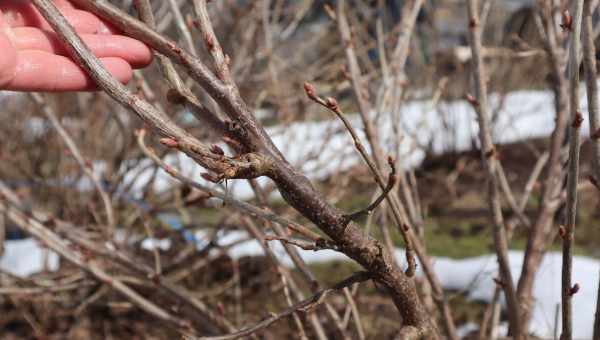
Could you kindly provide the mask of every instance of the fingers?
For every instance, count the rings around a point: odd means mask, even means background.
[[[57,55],[46,52],[28,50],[30,51],[19,51],[17,54],[16,74],[4,88],[8,90],[19,91],[43,91],[47,92],[62,91],[77,91],[94,90],[97,88],[95,84],[80,67],[67,57]],[[100,59],[109,72],[122,83],[126,83],[132,78],[133,72],[129,64],[124,60],[120,58],[109,57]]]
[[[21,27],[28,26],[40,28],[46,30],[53,30],[47,22],[29,1],[11,0],[2,0],[0,3],[0,11],[4,12],[5,16],[5,20],[8,25],[12,27]],[[116,33],[115,29],[101,20],[97,17],[89,12],[76,9],[71,6],[68,1],[55,1],[55,4],[60,7],[61,12],[78,33],[103,34],[112,34]]]
[[[5,34],[7,28],[5,26],[4,22],[2,18],[2,12],[0,12],[0,89],[12,79],[16,71],[17,58],[16,54],[16,50],[13,45],[7,34]]]
[[[81,38],[97,57],[118,57],[128,62],[133,68],[139,68],[147,66],[152,61],[152,54],[149,48],[144,44],[134,39],[128,37],[117,35],[108,35],[82,34]],[[69,55],[64,46],[55,33],[29,27],[13,28],[14,44],[17,50],[37,50],[67,56]]]
[[[54,0],[54,3],[57,8],[66,8],[73,9],[76,7],[68,0]]]

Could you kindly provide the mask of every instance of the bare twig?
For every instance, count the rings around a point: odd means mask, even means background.
[[[387,189],[388,185],[386,185],[382,174],[379,168],[369,154],[360,140],[356,131],[350,122],[346,117],[339,106],[338,102],[333,98],[329,97],[326,99],[321,98],[316,92],[315,88],[310,83],[305,83],[304,88],[307,95],[310,99],[326,108],[335,114],[343,123],[346,129],[351,135],[355,147],[363,159],[367,164],[381,190],[385,193]],[[416,270],[416,262],[414,258],[413,249],[411,239],[408,234],[409,230],[403,226],[407,224],[400,224],[399,229],[405,243],[406,253],[406,258],[408,266],[406,272],[408,276],[413,276]],[[383,197],[392,204],[390,197],[391,196],[385,195]],[[352,220],[352,215],[347,215],[348,220]]]
[[[333,250],[337,250],[337,246],[328,242],[324,239],[320,239],[315,242],[309,242],[302,240],[294,239],[286,237],[272,235],[268,235],[263,238],[267,241],[278,241],[299,247],[300,248],[306,250],[312,250],[314,251],[330,249]]]
[[[476,111],[479,125],[479,134],[481,145],[481,159],[486,171],[488,186],[488,200],[491,217],[494,227],[494,239],[498,262],[508,309],[510,327],[516,339],[521,339],[523,335],[520,323],[519,305],[517,299],[509,263],[507,237],[502,214],[499,187],[496,169],[496,153],[492,139],[488,110],[486,78],[481,52],[481,38],[482,30],[479,19],[479,8],[477,0],[468,0],[469,35],[473,60],[473,74],[475,82],[475,98],[469,98]]]
[[[369,206],[362,210],[349,215],[349,219],[356,220],[362,217],[370,215],[386,198],[387,195],[391,192],[395,185],[397,176],[396,172],[396,168],[393,159],[389,158],[387,163],[391,166],[391,171],[388,177],[388,181],[386,186],[377,199],[370,204]]]
[[[207,4],[210,1],[204,0],[193,0],[194,9],[197,18],[194,22],[197,28],[201,31],[207,48],[213,59],[217,72],[217,76],[226,83],[233,84],[233,80],[229,68],[230,58],[224,53],[220,43],[214,31],[208,11]]]
[[[210,111],[207,107],[203,105],[187,86],[181,78],[170,59],[159,53],[155,53],[158,59],[162,72],[172,88],[166,97],[172,102],[176,104],[182,104],[193,113],[196,118],[203,122],[210,124],[212,132],[218,135],[224,134],[226,130],[225,124],[216,113]],[[135,2],[141,19],[151,28],[156,28],[155,20],[149,0],[140,0]]]
[[[555,100],[556,124],[550,140],[550,148],[545,173],[545,177],[542,182],[542,188],[540,204],[540,209],[532,226],[529,231],[522,269],[518,284],[518,295],[521,305],[521,317],[524,331],[527,329],[533,308],[533,287],[536,274],[542,261],[546,249],[555,234],[553,227],[554,217],[560,205],[560,198],[565,172],[562,166],[562,151],[568,124],[569,107],[568,90],[568,82],[565,76],[564,67],[564,53],[556,29],[555,10],[550,1],[538,1],[538,13],[535,17],[535,21],[538,31],[543,38],[544,46],[550,63],[550,67],[553,79],[553,89]],[[525,200],[520,203],[525,204]]]
[[[580,138],[580,131],[583,118],[580,111],[579,94],[579,86],[580,44],[584,0],[576,0],[574,6],[574,15],[573,24],[571,32],[571,41],[569,59],[570,101],[571,117],[572,121],[569,139],[569,159],[567,185],[567,194],[566,211],[567,219],[565,229],[560,234],[563,240],[562,283],[561,295],[562,309],[562,327],[561,340],[572,340],[572,295],[574,295],[572,281],[572,251],[577,211],[577,188],[579,176],[579,160],[581,139]]]

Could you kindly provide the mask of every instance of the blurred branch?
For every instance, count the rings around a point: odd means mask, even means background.
[[[542,186],[540,209],[532,226],[529,230],[523,263],[517,289],[521,307],[522,329],[527,330],[533,309],[533,289],[536,275],[542,262],[545,251],[554,238],[555,233],[553,229],[555,215],[560,206],[565,172],[562,166],[562,158],[565,136],[568,126],[569,103],[568,94],[568,84],[565,74],[565,55],[561,40],[557,35],[557,25],[555,11],[559,8],[553,8],[551,2],[538,0],[534,19],[537,30],[543,40],[545,50],[548,56],[551,75],[553,80],[552,85],[555,101],[556,124],[550,140],[549,153]],[[522,207],[527,202],[522,201]]]
[[[111,200],[108,193],[105,190],[98,175],[92,169],[93,164],[90,164],[85,160],[78,147],[66,130],[62,126],[51,106],[47,104],[40,94],[32,93],[30,97],[40,108],[43,113],[50,121],[52,125],[68,148],[71,154],[75,159],[83,172],[90,180],[93,184],[102,201],[106,213],[107,223],[106,234],[108,238],[112,238],[116,227],[116,222]]]
[[[139,294],[122,282],[102,269],[102,268],[95,260],[87,258],[72,247],[52,231],[33,218],[26,215],[12,205],[0,202],[0,212],[6,214],[7,217],[21,228],[41,241],[47,246],[58,253],[67,260],[95,277],[101,282],[111,287],[122,294],[130,301],[147,313],[181,330],[193,331],[189,323],[171,314]]]
[[[307,313],[324,302],[327,296],[336,291],[350,286],[355,283],[362,282],[369,280],[372,278],[368,272],[359,272],[334,285],[330,288],[322,290],[312,296],[277,314],[275,314],[267,318],[255,325],[242,330],[238,332],[226,335],[214,337],[203,337],[197,338],[191,337],[187,337],[188,339],[205,340],[228,340],[241,338],[255,333],[269,326],[275,322],[283,318],[291,315],[297,312],[302,312]]]
[[[488,109],[486,77],[481,53],[482,45],[481,39],[482,29],[479,18],[479,2],[475,0],[468,0],[468,9],[469,37],[473,58],[473,77],[475,84],[475,98],[468,98],[476,111],[479,127],[479,137],[481,145],[481,159],[485,169],[488,183],[488,201],[492,222],[494,226],[494,239],[500,273],[508,308],[510,332],[516,339],[521,339],[525,334],[521,327],[519,306],[510,268],[508,253],[508,242],[501,207],[499,187],[497,173],[496,151],[493,144]]]

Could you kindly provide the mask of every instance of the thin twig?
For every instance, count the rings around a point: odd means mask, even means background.
[[[542,187],[540,204],[540,209],[532,226],[529,231],[522,268],[518,284],[518,295],[521,305],[521,313],[522,329],[527,330],[534,306],[533,289],[536,275],[544,258],[545,251],[554,238],[554,218],[562,200],[561,195],[565,174],[562,164],[563,147],[566,139],[565,135],[568,127],[569,115],[568,82],[565,75],[564,51],[562,47],[562,42],[557,33],[556,13],[551,1],[543,1],[539,0],[534,20],[538,31],[543,38],[544,48],[547,54],[553,80],[552,87],[554,94],[556,121],[555,127],[551,137],[548,158],[545,173],[545,178],[541,181]],[[521,206],[525,204],[523,199]],[[529,182],[532,186],[534,182]]]
[[[490,125],[490,119],[488,111],[486,76],[481,53],[482,47],[481,37],[482,33],[479,17],[479,8],[477,0],[468,0],[468,7],[469,33],[472,55],[473,67],[473,75],[475,82],[475,98],[469,98],[477,113],[479,128],[479,136],[481,144],[481,159],[486,171],[488,186],[488,200],[491,217],[494,227],[494,240],[502,283],[507,303],[511,332],[517,340],[523,337],[520,321],[519,303],[518,303],[509,263],[507,237],[501,207],[499,187],[496,169],[497,165],[496,158],[496,151],[493,144]]]
[[[370,156],[360,140],[356,131],[341,109],[337,101],[331,97],[324,99],[317,95],[315,88],[310,83],[305,83],[304,88],[307,95],[310,99],[331,111],[340,119],[351,136],[356,149],[367,164],[381,190],[386,193],[387,186],[379,169]],[[406,270],[407,276],[412,277],[416,271],[416,262],[413,253],[414,251],[412,245],[411,239],[408,234],[409,230],[403,224],[399,229],[403,238],[406,250],[406,258],[408,266]],[[389,195],[384,196],[392,204]],[[347,214],[349,220],[351,220],[348,215]]]
[[[390,165],[391,171],[388,176],[388,180],[387,185],[376,200],[372,202],[369,206],[362,210],[351,214],[347,217],[353,220],[357,220],[365,216],[369,215],[386,199],[387,195],[391,192],[395,185],[397,176],[396,172],[396,168],[393,159],[389,158],[388,163]]]
[[[83,255],[79,253],[71,247],[57,235],[36,220],[24,214],[17,209],[9,205],[0,202],[0,212],[5,214],[10,219],[24,230],[43,242],[51,249],[55,251],[67,260],[80,268],[96,277],[99,281],[111,287],[125,296],[133,303],[149,314],[174,326],[179,329],[184,330],[191,331],[190,324],[180,318],[176,317],[147,299],[140,295],[128,286],[103,270],[102,267],[93,260],[88,259]]]
[[[226,335],[214,337],[201,337],[197,338],[191,337],[186,337],[190,340],[231,340],[251,335],[269,326],[275,322],[283,318],[298,312],[302,312],[306,313],[323,303],[326,297],[330,294],[336,291],[352,285],[352,284],[369,280],[371,277],[369,273],[365,272],[359,272],[334,285],[330,288],[322,290],[312,296],[277,314],[271,316],[267,318],[255,325],[244,329],[238,332]]]
[[[563,240],[562,279],[561,299],[562,305],[562,327],[561,340],[572,340],[572,297],[574,293],[572,282],[572,251],[577,211],[577,188],[579,176],[580,136],[580,131],[583,120],[580,110],[579,95],[579,76],[581,31],[584,0],[575,0],[574,15],[571,31],[569,62],[570,105],[572,122],[569,134],[569,158],[567,184],[567,190],[566,213],[567,219],[565,228],[561,230],[560,234]]]
[[[77,162],[79,166],[84,173],[92,182],[102,201],[106,213],[107,225],[107,237],[110,239],[114,232],[116,227],[116,222],[111,200],[109,195],[101,184],[101,180],[95,172],[91,169],[91,165],[85,160],[77,145],[70,136],[68,132],[63,128],[54,111],[44,100],[40,94],[32,93],[30,97],[41,109],[44,114],[50,121],[52,125],[67,146],[70,152]]]

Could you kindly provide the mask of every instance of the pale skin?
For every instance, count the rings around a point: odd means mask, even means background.
[[[23,91],[46,91],[51,92],[74,91],[87,91],[96,89],[95,84],[79,66],[73,61],[53,30],[28,0],[0,0],[0,90]],[[122,83],[127,83],[132,77],[134,69],[147,66],[152,61],[152,54],[149,48],[140,41],[121,35],[93,14],[76,8],[68,0],[54,0],[55,4],[110,73]]]

